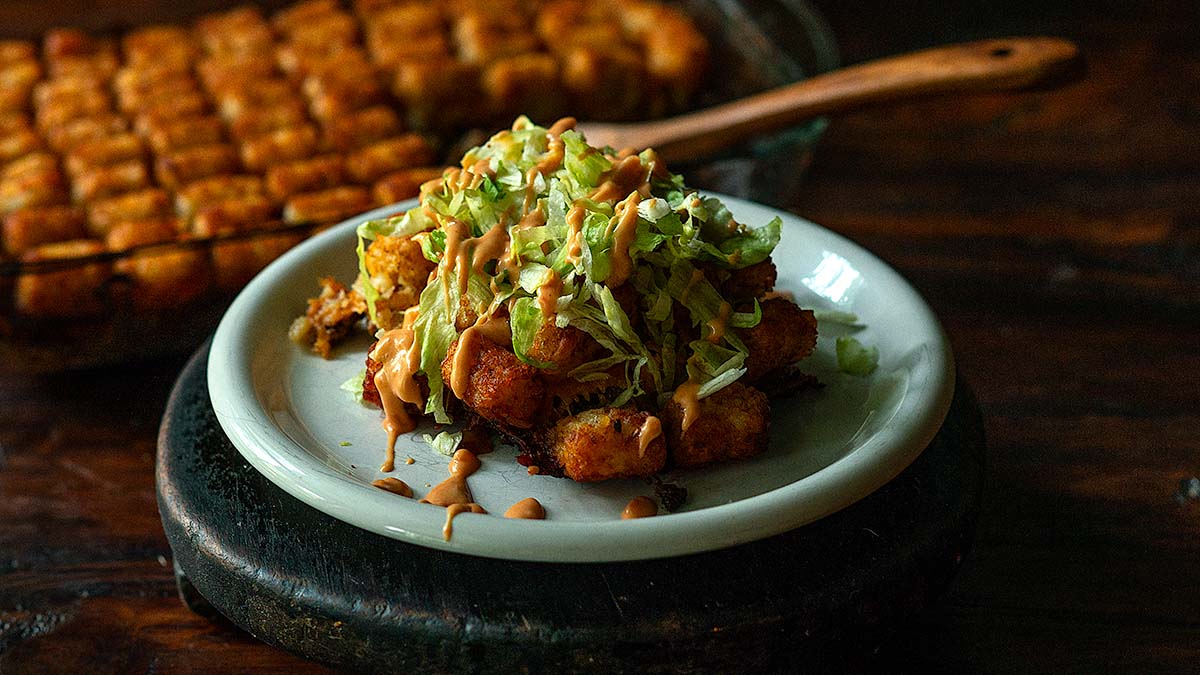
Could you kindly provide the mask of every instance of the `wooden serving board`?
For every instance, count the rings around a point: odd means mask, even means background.
[[[949,583],[972,539],[986,457],[978,407],[961,380],[946,423],[924,453],[902,474],[874,494],[830,517],[773,538],[715,552],[661,560],[598,564],[557,564],[504,561],[432,550],[375,535],[316,511],[277,488],[248,464],[225,437],[213,413],[206,384],[207,344],[192,358],[176,384],[160,430],[157,465],[158,502],[184,602],[200,613],[219,613],[262,640],[308,658],[357,671],[444,673],[683,673],[788,672],[839,669],[862,660],[908,618],[935,601]]]

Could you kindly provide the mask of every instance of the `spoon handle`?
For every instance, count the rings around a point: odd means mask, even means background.
[[[1049,37],[1018,37],[993,39],[937,47],[851,66],[715,107],[662,120],[627,124],[584,124],[579,126],[591,144],[619,149],[654,147],[666,162],[685,161],[703,158],[753,136],[791,127],[807,119],[883,103],[958,92],[1011,90],[1059,84],[1081,73],[1079,49],[1070,41]]]

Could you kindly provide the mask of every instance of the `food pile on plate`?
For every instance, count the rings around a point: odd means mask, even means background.
[[[816,346],[816,319],[774,290],[776,271],[770,256],[780,237],[781,222],[739,223],[719,200],[690,191],[649,149],[638,153],[589,146],[568,117],[545,129],[521,117],[512,127],[466,153],[459,166],[422,185],[419,205],[394,217],[364,223],[358,228],[360,274],[350,289],[329,278],[292,330],[293,337],[327,356],[335,343],[364,321],[377,339],[366,354],[361,398],[383,408],[391,455],[397,435],[414,429],[422,419],[488,429],[517,445],[530,472],[590,481],[653,475],[669,467],[687,467],[754,456],[767,448],[771,395],[784,395],[813,383],[797,366]]]

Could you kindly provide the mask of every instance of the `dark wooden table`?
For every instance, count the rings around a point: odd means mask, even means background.
[[[912,280],[934,306],[952,340],[963,375],[976,391],[986,419],[991,463],[977,543],[943,603],[874,658],[880,669],[946,672],[1196,672],[1200,664],[1200,501],[1175,498],[1181,480],[1200,474],[1200,19],[1192,2],[1157,3],[919,3],[819,3],[839,36],[847,62],[942,42],[1001,34],[1050,33],[1076,39],[1087,53],[1091,73],[1085,81],[1057,92],[924,103],[844,117],[831,126],[793,209],[868,246]],[[176,596],[168,549],[155,507],[152,464],[159,416],[181,360],[34,380],[0,379],[0,672],[319,672],[323,670],[185,610]]]

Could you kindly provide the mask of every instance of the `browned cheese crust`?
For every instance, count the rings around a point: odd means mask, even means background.
[[[698,415],[685,433],[682,429],[683,409],[674,399],[668,403],[662,414],[663,428],[670,451],[672,465],[679,467],[691,467],[709,463],[748,458],[759,454],[767,448],[770,417],[770,409],[766,395],[754,388],[737,381],[698,402]]]
[[[642,450],[641,437],[649,413],[629,408],[595,408],[560,420],[545,432],[544,445],[547,451],[538,461],[551,460],[552,466],[538,466],[544,473],[557,473],[579,482],[593,482],[611,479],[649,476],[661,470],[666,463],[667,445],[662,435],[655,436]]]
[[[485,419],[501,428],[516,429],[528,429],[534,427],[541,419],[546,390],[537,368],[522,362],[510,351],[480,336],[469,343],[472,351],[462,365],[470,372],[462,399],[463,403]],[[441,366],[442,379],[450,390],[457,351],[461,345],[461,339],[454,342]]]

